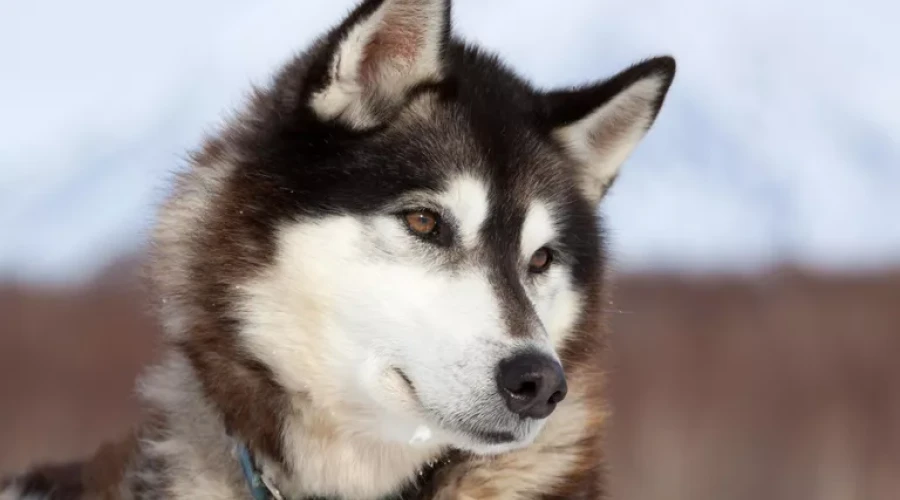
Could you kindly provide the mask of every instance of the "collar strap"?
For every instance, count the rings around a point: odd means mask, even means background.
[[[246,446],[240,442],[235,443],[235,450],[244,478],[246,484],[253,500],[284,500],[284,498],[275,486],[268,482],[261,472]]]
[[[242,442],[235,440],[234,451],[237,458],[247,487],[253,500],[285,500],[285,498],[269,479],[263,474],[247,447]],[[403,497],[403,495],[388,495],[381,500],[396,500]],[[328,499],[320,497],[315,497],[307,500],[328,500]],[[436,463],[431,466],[433,467],[440,464]]]

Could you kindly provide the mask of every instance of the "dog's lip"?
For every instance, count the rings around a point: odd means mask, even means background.
[[[416,403],[417,405],[422,406],[422,402],[411,379],[406,374],[403,370],[398,367],[394,366],[392,370],[406,385],[409,391],[410,395]]]
[[[455,426],[457,431],[475,438],[487,444],[507,444],[515,442],[519,440],[512,431],[490,431],[481,429],[467,425],[462,424]]]
[[[451,427],[448,429],[471,437],[487,444],[507,444],[519,441],[514,432],[504,430],[498,431],[483,429],[465,422],[453,422]],[[414,384],[402,369],[394,365],[391,370],[402,379],[408,387],[413,398],[421,405],[423,404],[418,395]],[[444,420],[438,415],[432,415],[438,417],[438,420]],[[424,410],[429,413],[427,409],[423,407]]]
[[[414,395],[416,393],[414,384],[412,383],[411,379],[407,376],[403,370],[398,367],[393,367],[393,371],[405,382]]]

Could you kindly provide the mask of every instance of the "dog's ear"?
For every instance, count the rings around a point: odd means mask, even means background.
[[[616,178],[620,167],[653,123],[662,105],[675,74],[676,64],[672,57],[659,57],[639,63],[602,82],[582,88],[549,92],[543,95],[542,120],[551,130],[552,134],[583,169],[582,190],[592,203],[598,203]]]
[[[324,120],[337,120],[353,128],[364,129],[383,123],[406,99],[410,90],[420,85],[440,81],[443,73],[443,53],[449,39],[450,25],[450,0],[370,0],[359,6],[337,30],[338,39],[330,51],[327,72],[322,88],[312,94],[310,104],[317,116]]]

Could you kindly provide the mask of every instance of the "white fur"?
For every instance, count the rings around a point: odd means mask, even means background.
[[[361,128],[371,127],[377,123],[377,119],[367,105],[367,100],[373,98],[395,103],[404,98],[404,94],[415,85],[423,81],[437,78],[441,71],[439,59],[441,38],[444,19],[444,2],[440,0],[386,0],[375,12],[352,28],[342,42],[332,62],[331,81],[325,88],[313,96],[310,106],[324,119],[342,118],[349,124]],[[382,57],[371,60],[365,60],[366,51],[376,36],[393,40],[420,43],[413,48],[415,54],[410,59],[405,51],[391,52],[386,49]],[[365,74],[374,76],[367,80]]]
[[[430,428],[425,425],[420,425],[416,430],[410,440],[410,444],[415,444],[424,443],[432,439],[432,432]]]
[[[566,147],[571,155],[585,166],[582,189],[587,197],[594,202],[599,202],[608,187],[619,171],[620,167],[629,156],[646,133],[653,121],[653,104],[662,92],[664,81],[662,76],[652,75],[636,82],[582,119],[559,129],[554,133]]]
[[[439,198],[439,202],[453,214],[458,224],[457,230],[460,234],[465,249],[472,249],[477,245],[479,232],[488,214],[488,196],[487,189],[483,182],[469,176],[464,176],[455,180],[447,191]]]
[[[349,216],[337,216],[311,223],[294,225],[284,229],[280,241],[281,255],[269,274],[244,288],[248,295],[246,342],[273,366],[289,389],[310,393],[318,405],[366,421],[366,429],[374,425],[381,438],[407,442],[420,424],[440,424],[433,419],[470,412],[473,405],[496,405],[493,373],[496,363],[519,347],[518,342],[507,334],[499,305],[486,275],[474,268],[453,276],[434,271],[426,256],[418,255],[421,245],[392,216],[374,217],[365,221]],[[400,367],[416,384],[418,400],[413,399],[390,369]],[[443,415],[423,415],[418,403],[422,402]],[[392,253],[380,256],[373,248],[387,244]]]

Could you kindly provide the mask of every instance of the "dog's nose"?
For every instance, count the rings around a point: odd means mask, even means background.
[[[523,417],[539,419],[549,416],[559,402],[565,398],[567,390],[566,380],[560,363],[546,355],[533,352],[525,352],[506,359],[500,362],[498,373],[498,385],[508,407],[513,412]]]

